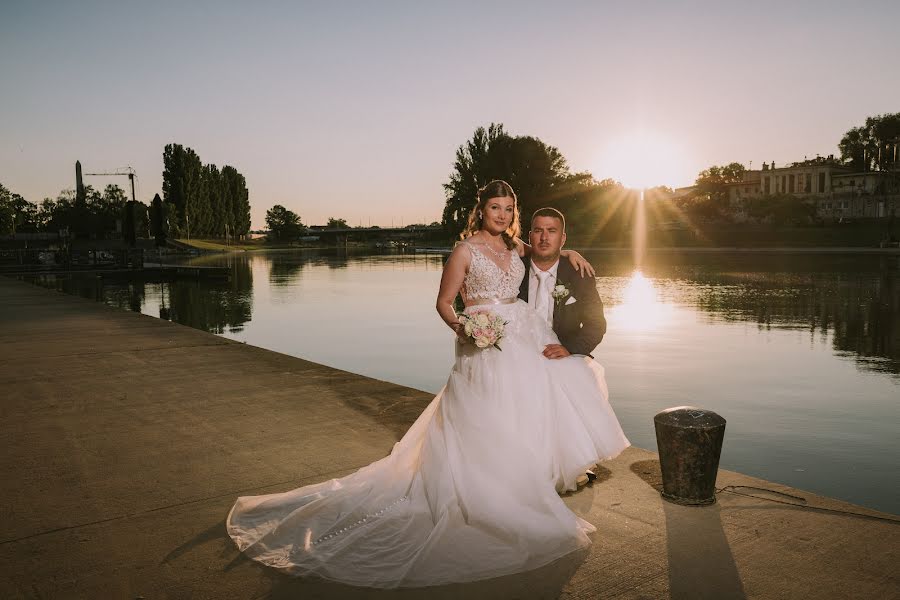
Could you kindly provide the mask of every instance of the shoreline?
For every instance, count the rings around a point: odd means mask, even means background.
[[[820,246],[812,245],[794,246],[782,245],[760,246],[648,246],[643,251],[647,253],[683,253],[687,254],[730,253],[769,254],[864,254],[894,256],[900,256],[900,247],[885,248],[874,246]],[[413,246],[403,249],[381,249],[364,244],[345,246],[290,246],[276,245],[269,247],[214,248],[198,246],[190,246],[193,250],[201,254],[210,254],[250,252],[332,251],[354,252],[378,254],[449,254],[454,245],[431,245]],[[572,243],[569,247],[582,252],[630,253],[634,251],[631,246],[585,246]],[[178,240],[179,244],[190,245],[183,240]]]

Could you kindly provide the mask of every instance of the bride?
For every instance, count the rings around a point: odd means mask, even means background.
[[[548,360],[542,353],[546,345],[560,343],[546,319],[517,297],[525,269],[522,259],[531,249],[516,237],[519,227],[516,197],[509,184],[495,180],[481,189],[463,242],[454,249],[444,269],[437,302],[439,316],[460,335],[454,365],[446,384],[388,455],[348,476],[282,493],[238,498],[227,519],[227,530],[239,549],[255,560],[296,576],[313,575],[358,586],[413,587],[472,581],[532,570],[588,545],[595,528],[569,510],[557,492],[575,488],[575,479],[598,461],[614,457],[629,445],[609,404],[602,367],[586,356]],[[467,312],[486,309],[507,321],[498,348],[481,349],[462,341],[461,327],[452,302],[461,293]],[[568,258],[580,263],[580,255],[572,252]]]

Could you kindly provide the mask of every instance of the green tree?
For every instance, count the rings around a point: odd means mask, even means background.
[[[250,231],[250,193],[247,187],[247,180],[233,167],[222,167],[222,176],[225,180],[225,184],[228,189],[231,200],[231,225],[233,228],[233,235],[240,237],[247,235]]]
[[[16,218],[17,218],[16,229],[17,232],[39,232],[38,210],[38,206],[31,202],[27,202],[18,195],[14,195],[16,199],[21,200],[21,209],[17,211]]]
[[[226,166],[220,170],[213,164],[204,165],[193,150],[177,144],[167,144],[164,149],[163,198],[168,207],[170,226],[176,236],[202,236],[217,237],[246,235],[250,228],[250,211],[249,194],[244,177],[234,167]]]
[[[558,149],[545,143],[537,138],[529,136],[519,136],[507,138],[502,138],[492,147],[489,158],[493,165],[503,176],[497,178],[506,180],[514,189],[518,198],[523,229],[530,227],[530,216],[534,210],[546,206],[559,207],[568,203],[576,192],[585,188],[593,178],[588,174],[574,174],[570,173],[566,160]]]
[[[328,229],[345,229],[350,227],[345,219],[337,219],[330,216],[325,227]]]
[[[107,185],[102,194],[102,199],[105,204],[113,207],[116,209],[120,209],[128,200],[125,192],[119,185]]]
[[[48,232],[53,231],[54,224],[53,219],[54,213],[56,209],[56,202],[51,198],[48,197],[43,199],[37,210],[36,221],[38,231]]]
[[[36,231],[37,221],[37,206],[26,201],[21,195],[13,193],[0,183],[0,233],[7,234],[11,233]]]
[[[161,247],[165,245],[168,233],[168,223],[166,213],[166,205],[157,193],[152,200],[149,212],[149,220],[150,234],[154,238],[156,247]]]
[[[707,194],[691,194],[679,199],[676,203],[676,206],[691,219],[695,219],[699,221],[720,221],[726,218],[726,206],[723,202]]]
[[[6,187],[0,184],[0,234],[8,234],[13,232],[15,224],[15,211],[12,205],[11,198],[12,194]]]
[[[896,167],[894,161],[895,152],[900,152],[900,112],[868,117],[863,126],[851,128],[843,137],[838,145],[841,153],[842,160],[859,171],[876,170],[889,170]]]
[[[518,197],[523,227],[528,228],[531,213],[539,207],[570,204],[574,197],[590,189],[595,182],[589,173],[571,173],[565,159],[559,150],[532,136],[511,136],[504,131],[503,124],[492,124],[487,128],[477,128],[471,139],[457,149],[453,170],[444,186],[446,200],[443,215],[443,223],[448,232],[457,233],[464,228],[470,212],[476,203],[477,190],[491,180],[500,179],[507,181],[514,189]]]
[[[238,237],[247,235],[251,225],[249,195],[244,176],[231,166],[224,166],[221,172],[225,189],[227,193],[229,212],[227,221],[230,234]]]
[[[757,221],[774,225],[787,226],[807,225],[814,220],[816,216],[815,204],[811,201],[788,194],[775,194],[756,197],[751,197],[744,200],[748,216]]]
[[[123,239],[129,246],[134,247],[137,236],[137,223],[135,206],[137,202],[130,201],[126,205],[122,212],[122,235]]]
[[[275,205],[266,212],[266,223],[269,230],[278,240],[294,240],[302,234],[304,227],[301,222],[300,217],[295,213],[287,209],[281,205]]]
[[[48,226],[50,231],[57,231],[68,229],[73,236],[76,232],[75,228],[77,224],[79,212],[76,199],[77,195],[75,190],[71,189],[61,191],[55,200],[49,199],[45,199],[41,207],[42,212],[49,210]]]
[[[164,163],[163,180],[163,199],[172,208],[168,212],[176,236],[190,236],[193,232],[202,231],[208,215],[203,212],[208,201],[203,196],[201,178],[202,164],[198,156],[192,149],[183,147],[179,144],[167,144],[163,154]],[[193,229],[198,226],[202,229]]]
[[[125,191],[117,185],[107,185],[102,193],[96,192],[87,185],[86,192],[91,227],[89,231],[100,236],[117,230],[117,220],[124,225],[125,217],[125,208],[128,202]]]
[[[214,163],[201,166],[200,173],[200,181],[196,204],[192,213],[192,235],[206,237],[224,237],[224,197],[220,172]]]
[[[638,192],[626,188],[620,183],[609,178],[599,181],[582,179],[574,180],[568,187],[568,194],[550,205],[561,210],[567,219],[567,235],[570,245],[622,245],[630,240],[634,230]]]
[[[443,184],[446,200],[442,220],[449,233],[459,233],[464,228],[471,210],[475,203],[478,189],[493,179],[501,177],[493,175],[493,170],[489,162],[489,151],[498,139],[508,137],[501,124],[491,123],[487,129],[480,127],[476,129],[471,139],[466,142],[457,149],[454,165],[448,183]]]
[[[713,166],[701,172],[698,176],[695,183],[696,188],[695,193],[697,195],[706,196],[715,201],[723,201],[727,199],[728,195],[728,184],[738,182],[742,180],[746,169],[741,163],[734,162],[723,166]]]

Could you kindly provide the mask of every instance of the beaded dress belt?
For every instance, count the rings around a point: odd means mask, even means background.
[[[469,302],[467,306],[481,305],[500,304],[510,304],[514,303],[518,301],[517,296],[512,298],[500,298],[480,299],[476,299]]]

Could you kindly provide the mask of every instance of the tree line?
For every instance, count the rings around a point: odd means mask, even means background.
[[[530,227],[530,214],[539,207],[547,206],[559,209],[566,215],[568,237],[573,243],[586,244],[600,238],[613,240],[630,235],[637,217],[635,200],[639,193],[612,179],[597,181],[590,172],[572,172],[559,149],[531,136],[514,136],[506,132],[503,125],[491,123],[487,128],[479,127],[469,139],[457,149],[449,180],[444,184],[445,200],[442,223],[448,236],[456,236],[463,230],[476,200],[477,190],[491,180],[502,179],[511,184],[518,196],[521,222],[524,232]],[[734,162],[724,165],[714,165],[698,174],[693,190],[678,198],[665,185],[645,190],[644,205],[648,227],[661,227],[687,219],[696,222],[734,222],[734,216],[728,207],[728,185],[743,180],[746,169],[741,163]],[[842,163],[864,170],[897,169],[893,159],[900,143],[900,112],[867,118],[865,125],[849,129],[839,144]],[[785,225],[809,224],[816,219],[815,206],[802,198],[787,194],[769,194],[746,199],[742,218],[752,222]]]
[[[27,201],[19,194],[12,192],[0,183],[0,234],[58,232],[62,230],[78,231],[92,234],[96,237],[104,237],[121,229],[126,217],[125,209],[128,201],[125,191],[117,185],[107,185],[102,192],[89,185],[84,186],[84,205],[78,203],[76,190],[68,189],[61,191],[56,198],[46,198],[39,204]],[[146,231],[148,225],[147,206],[138,203],[134,225],[138,232]]]
[[[125,191],[117,185],[107,185],[102,192],[89,185],[84,186],[84,200],[80,203],[77,190],[65,189],[55,198],[46,198],[39,204],[27,201],[19,194],[12,192],[0,183],[0,234],[68,231],[74,235],[89,235],[96,238],[110,237],[113,232],[135,231],[138,237],[154,236],[161,245],[167,237],[238,237],[246,235],[250,228],[250,213],[249,194],[244,176],[229,165],[219,170],[214,164],[203,165],[195,152],[178,144],[169,144],[164,149],[163,200],[157,194],[149,206],[135,201],[133,214],[126,208],[129,203]]]
[[[175,143],[166,145],[164,150],[163,197],[170,235],[177,237],[191,237],[220,238],[246,235],[250,228],[250,214],[249,193],[244,176],[231,166],[225,166],[220,170],[213,164],[203,164],[195,151]]]
[[[271,209],[267,210],[265,218],[267,228],[271,237],[276,241],[294,241],[307,233],[308,227],[302,223],[299,215],[281,205],[274,205]],[[329,217],[325,226],[326,229],[344,229],[349,228],[347,221],[342,218]]]

